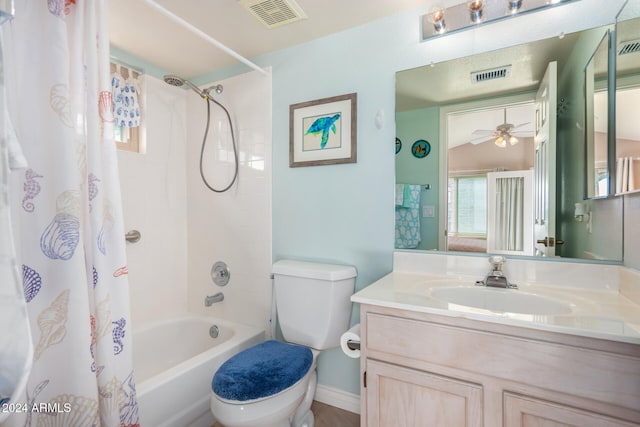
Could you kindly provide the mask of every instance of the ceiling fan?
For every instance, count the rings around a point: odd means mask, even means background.
[[[507,122],[506,116],[507,110],[505,107],[504,112],[504,122],[496,127],[495,130],[491,130],[479,129],[472,132],[473,137],[470,141],[470,143],[475,145],[494,139],[494,143],[500,148],[504,148],[507,146],[507,142],[511,145],[516,145],[519,141],[517,136],[525,137],[526,136],[533,136],[531,131],[517,131],[517,129],[529,124],[530,122],[521,123],[517,126]]]

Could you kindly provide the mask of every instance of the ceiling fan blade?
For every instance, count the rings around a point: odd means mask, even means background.
[[[490,130],[488,129],[478,129],[474,131],[473,130],[472,135],[479,135],[477,136],[484,135],[493,135],[495,131],[495,129]]]
[[[530,124],[530,122],[524,122],[526,123],[522,123],[516,126],[514,126],[510,129],[516,129],[526,125]]]
[[[535,132],[533,131],[513,131],[515,132],[510,132],[511,135],[516,136],[527,137],[531,137],[535,136]]]
[[[469,142],[474,145],[489,141],[495,138],[495,136],[493,135],[486,135],[488,136],[484,136],[472,139]]]

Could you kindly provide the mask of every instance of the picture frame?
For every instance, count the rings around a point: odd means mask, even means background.
[[[357,92],[343,95],[299,103],[290,105],[290,136],[289,167],[295,167],[353,163],[357,163]]]

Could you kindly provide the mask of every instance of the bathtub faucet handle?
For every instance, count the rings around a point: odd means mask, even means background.
[[[229,268],[225,263],[221,261],[217,261],[212,267],[210,274],[212,279],[215,284],[219,286],[223,286],[227,285],[230,279],[230,272]]]
[[[220,302],[224,300],[224,296],[222,292],[220,292],[216,294],[211,296],[206,296],[205,299],[205,306],[208,307],[214,304],[215,303]]]

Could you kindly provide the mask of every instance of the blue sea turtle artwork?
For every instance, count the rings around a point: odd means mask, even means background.
[[[321,139],[320,148],[323,149],[326,147],[329,137],[329,133],[330,129],[335,135],[337,131],[336,127],[336,123],[340,118],[342,114],[338,113],[336,115],[330,116],[321,117],[315,120],[307,130],[305,134],[306,135],[310,134],[315,135],[321,133]]]

